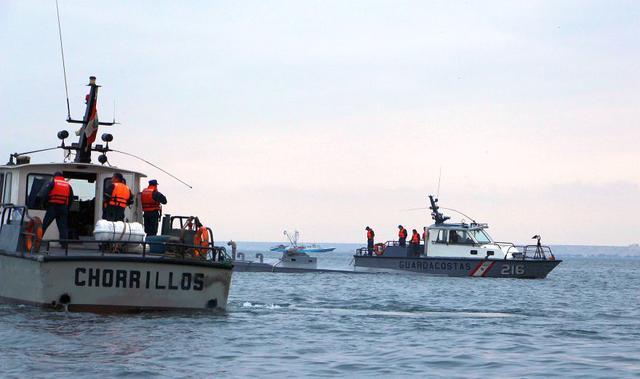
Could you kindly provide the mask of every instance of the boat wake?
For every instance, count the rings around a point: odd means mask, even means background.
[[[465,318],[469,317],[478,318],[502,318],[523,317],[522,314],[499,312],[489,312],[481,310],[437,310],[415,311],[382,310],[372,309],[335,308],[311,307],[302,307],[286,304],[281,305],[277,304],[262,304],[258,303],[244,302],[241,307],[243,308],[277,310],[287,310],[304,312],[352,316],[357,317],[388,317],[411,318],[422,318],[426,317],[435,318]]]

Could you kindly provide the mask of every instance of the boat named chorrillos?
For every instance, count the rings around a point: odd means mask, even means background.
[[[31,163],[30,153],[11,154],[9,163],[0,167],[0,298],[5,301],[78,311],[95,311],[100,312],[181,309],[224,309],[227,303],[232,271],[232,262],[223,248],[214,246],[212,230],[202,225],[197,217],[163,215],[161,236],[146,237],[140,224],[143,219],[140,197],[142,173],[106,165],[108,153],[115,151],[108,147],[113,137],[109,134],[102,134],[103,144],[93,144],[99,125],[112,124],[98,122],[96,110],[98,86],[92,76],[85,115],[82,120],[66,120],[81,125],[78,142],[66,146],[64,141],[70,134],[66,131],[58,132],[62,145],[47,150],[59,149],[65,153],[65,161],[58,163]],[[39,200],[43,188],[55,178],[56,182],[72,187],[74,196],[62,203],[68,205],[67,221],[60,225],[68,227],[68,238],[60,238],[57,224],[53,224],[43,233],[44,204]],[[135,198],[132,205],[124,210],[124,221],[103,221],[105,189],[110,186],[114,174],[128,186]],[[99,152],[99,165],[91,162],[91,152]]]
[[[548,246],[541,245],[539,235],[532,237],[538,242],[534,245],[517,246],[512,243],[496,242],[487,233],[488,224],[470,223],[447,223],[448,217],[441,213],[436,199],[429,195],[434,224],[426,228],[424,244],[405,247],[399,245],[397,241],[391,241],[375,245],[373,249],[361,248],[357,250],[354,259],[355,270],[374,271],[411,272],[438,276],[524,278],[544,278],[562,261],[556,259]]]

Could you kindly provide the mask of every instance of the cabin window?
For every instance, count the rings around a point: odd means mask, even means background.
[[[95,220],[96,196],[97,191],[96,184],[97,174],[88,172],[77,172],[65,171],[64,175],[67,179],[73,190],[74,196],[73,201],[69,209],[69,239],[77,239],[83,236],[92,236]]]
[[[2,203],[6,204],[11,203],[12,178],[12,173],[8,171],[5,175],[4,182],[4,188],[2,200]]]
[[[27,174],[26,200],[26,204],[29,209],[38,210],[42,210],[46,209],[47,194],[43,192],[47,184],[53,180],[53,176],[48,174]]]
[[[469,233],[475,240],[477,242],[481,244],[485,244],[490,243],[492,242],[490,238],[484,231],[480,229],[475,229],[477,230],[473,230],[469,231]]]
[[[446,244],[447,242],[447,232],[448,231],[440,229],[442,230],[438,230],[438,233],[435,242],[437,243],[441,243]]]
[[[472,239],[468,235],[467,231],[463,230],[450,230],[449,233],[449,243],[452,244],[472,244],[474,243]]]
[[[3,189],[4,181],[4,173],[0,173],[0,200],[2,200]],[[5,202],[3,201],[2,201],[3,203]]]

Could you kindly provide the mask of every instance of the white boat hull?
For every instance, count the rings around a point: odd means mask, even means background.
[[[115,312],[128,311],[185,309],[222,309],[226,308],[231,278],[231,265],[199,261],[172,260],[160,258],[144,258],[128,256],[52,256],[22,257],[0,252],[0,297],[6,301],[58,308],[64,307],[71,311]]]

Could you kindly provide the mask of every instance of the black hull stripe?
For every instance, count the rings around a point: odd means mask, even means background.
[[[410,260],[433,261],[443,261],[441,260],[464,262],[475,262],[477,263],[482,261],[503,262],[511,262],[544,264],[558,264],[563,261],[558,259],[554,260],[539,260],[529,259],[523,260],[513,259],[469,258],[443,257],[412,257],[390,256],[378,256],[358,255],[354,255],[354,259],[377,260],[388,260],[395,259]]]
[[[171,311],[185,311],[196,312],[200,311],[215,312],[223,312],[225,308],[204,308],[170,307],[148,306],[136,306],[114,305],[84,304],[73,304],[73,303],[68,306],[68,311],[73,312],[83,312],[104,314],[107,313],[133,313],[148,312]],[[59,305],[54,305],[47,303],[43,303],[35,302],[8,297],[0,296],[0,302],[12,304],[21,304],[45,309],[58,310],[64,309]]]
[[[2,251],[0,251],[0,255],[6,256],[14,258],[31,260],[45,262],[113,262],[142,263],[147,264],[151,263],[158,264],[179,265],[215,268],[225,270],[232,270],[234,264],[228,263],[213,262],[193,260],[183,260],[164,258],[146,257],[148,258],[125,256],[50,256],[46,255],[38,256],[22,256]],[[42,257],[40,260],[36,258]]]

